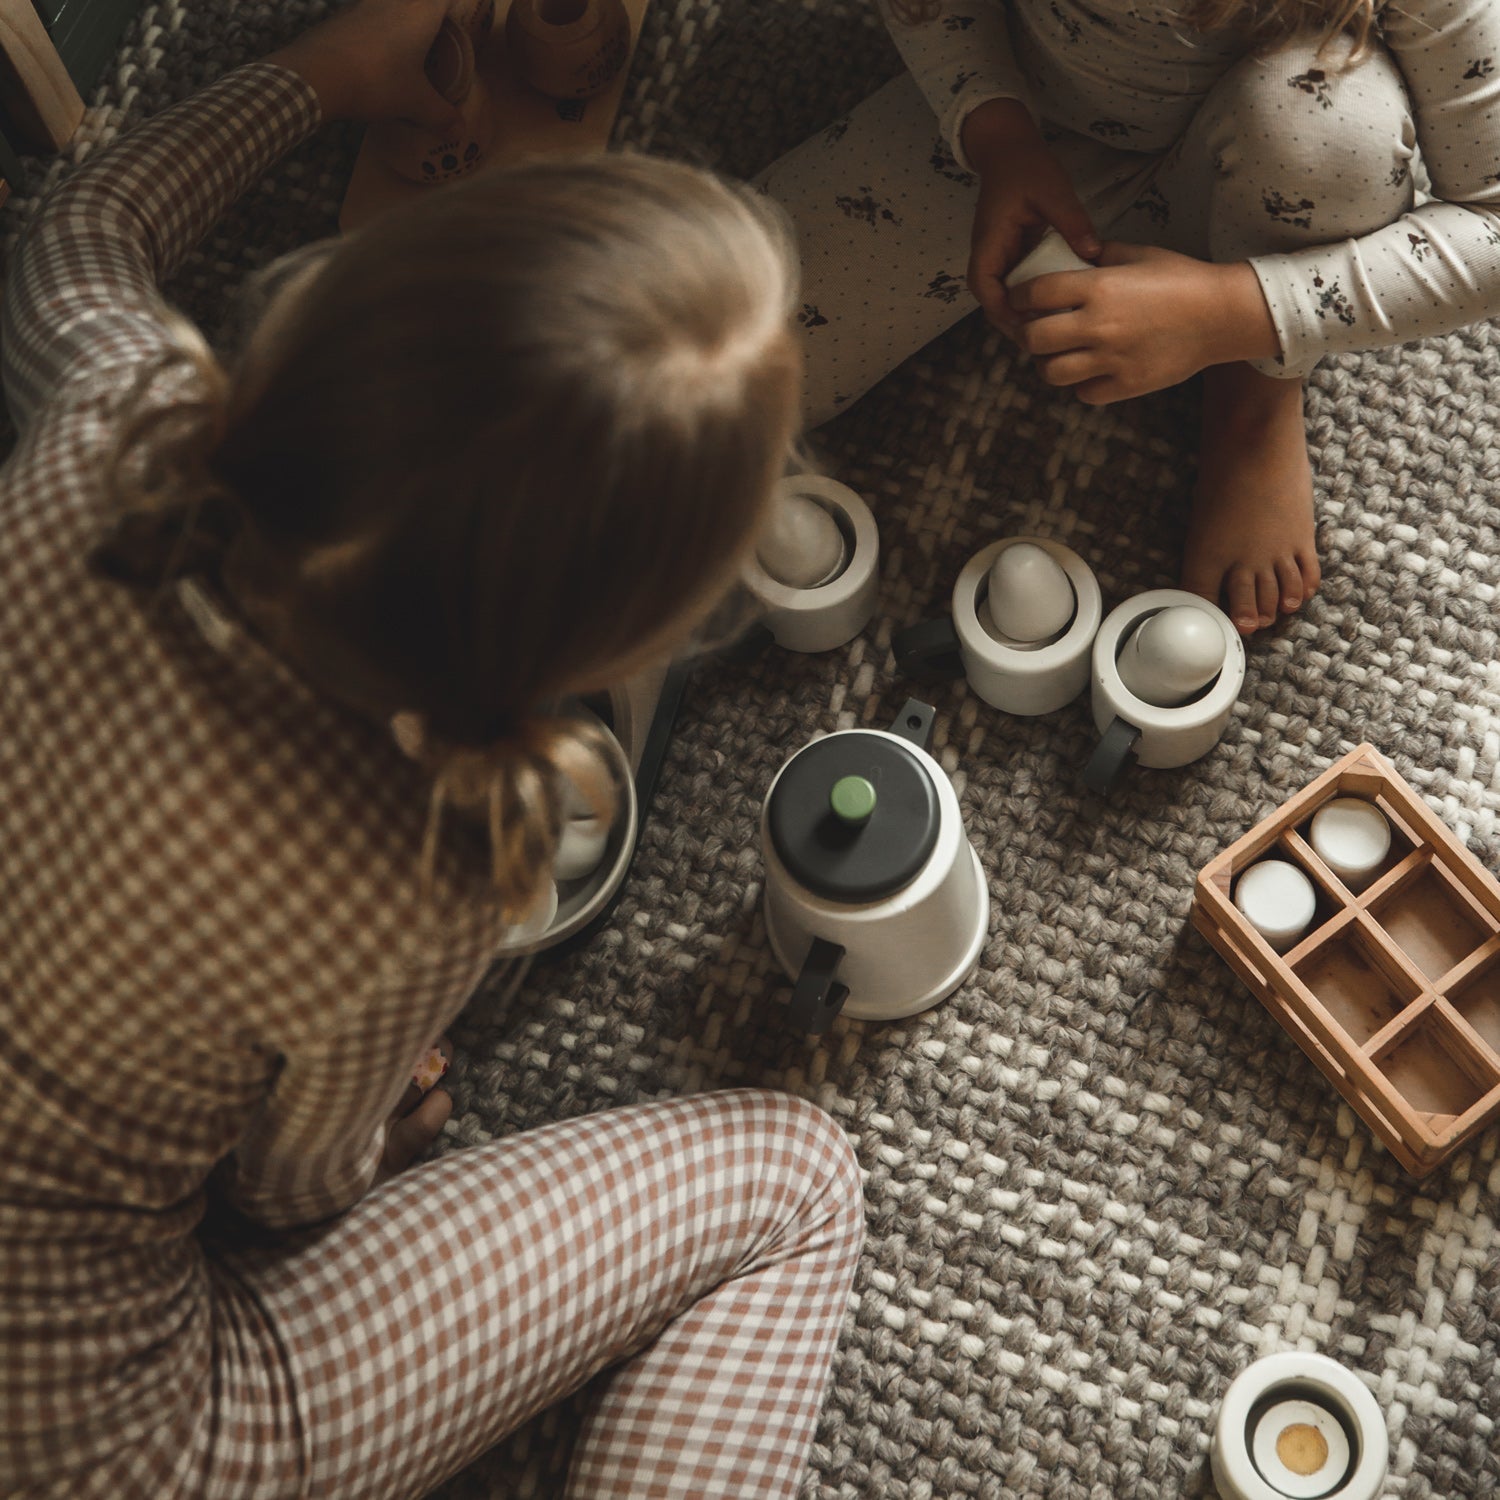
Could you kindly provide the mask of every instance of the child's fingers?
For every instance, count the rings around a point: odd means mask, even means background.
[[[1068,194],[1048,199],[1043,209],[1049,222],[1066,240],[1075,253],[1084,259],[1093,260],[1103,248],[1087,212],[1075,196]]]
[[[463,112],[428,84],[410,93],[404,105],[399,107],[399,117],[412,124],[440,133],[457,133],[463,130],[464,121]]]
[[[1091,351],[1083,350],[1043,358],[1038,361],[1038,368],[1044,380],[1049,384],[1060,387],[1070,387],[1105,374],[1098,356]]]
[[[1152,258],[1154,248],[1127,242],[1108,241],[1104,245],[1097,264],[1102,267],[1131,265]]]
[[[1003,282],[1003,263],[987,254],[982,257],[977,253],[971,258],[968,274],[969,288],[988,320],[1014,338],[1018,335],[1019,321],[1009,300]]]
[[[1011,290],[1010,299],[1013,310],[1020,315],[1053,313],[1078,308],[1084,304],[1094,284],[1092,271],[1059,271],[1038,276]]]
[[[1004,278],[1019,260],[1023,252],[1023,228],[1011,211],[982,203],[975,220],[967,277],[969,288],[990,322],[1013,338],[1017,336],[1020,321],[1004,285]]]
[[[1034,356],[1053,355],[1085,348],[1087,343],[1083,322],[1071,310],[1033,318],[1022,325],[1020,331],[1020,341],[1024,348]]]

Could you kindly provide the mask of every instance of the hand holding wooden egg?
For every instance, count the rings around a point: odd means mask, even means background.
[[[1037,244],[1004,278],[1004,285],[1009,289],[1044,275],[1070,271],[1096,269],[1091,263],[1082,259],[1072,250],[1067,241],[1055,228],[1049,227]]]

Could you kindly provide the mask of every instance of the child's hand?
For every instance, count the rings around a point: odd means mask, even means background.
[[[313,28],[267,59],[302,75],[318,94],[325,120],[375,121],[398,118],[443,131],[455,122],[458,112],[428,81],[424,64],[448,11],[449,0],[359,0]]]
[[[1081,258],[1092,260],[1101,250],[1091,222],[1063,168],[1048,147],[1025,107],[1015,100],[999,99],[980,104],[965,120],[962,133],[965,153],[980,175],[980,192],[973,225],[968,284],[990,322],[1014,339],[1019,339],[1021,322],[1003,281],[1049,226],[1057,229]]]
[[[1019,339],[1050,384],[1072,387],[1087,404],[1104,404],[1148,393],[1178,383],[1210,365],[1275,356],[1280,346],[1257,279],[1248,263],[1214,264],[1153,247],[1112,243],[1105,247],[1098,269],[1043,275],[1013,290],[1010,301],[1025,320]]]

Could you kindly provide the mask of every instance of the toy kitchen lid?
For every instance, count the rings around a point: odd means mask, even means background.
[[[543,96],[513,76],[504,44],[504,25],[511,0],[497,0],[491,41],[480,61],[496,112],[496,139],[486,156],[487,165],[501,166],[529,156],[559,152],[601,149],[608,143],[630,75],[636,45],[650,0],[623,0],[631,22],[631,52],[612,83],[603,92],[588,100],[560,101]],[[373,151],[368,136],[358,156],[340,211],[339,228],[346,232],[357,228],[389,208],[435,190],[429,186],[401,178]]]

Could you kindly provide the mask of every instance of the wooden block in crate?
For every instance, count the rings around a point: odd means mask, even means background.
[[[1500,1115],[1500,887],[1375,748],[1366,744],[1351,752],[1208,864],[1197,878],[1192,911],[1193,923],[1408,1170],[1424,1176]],[[1375,802],[1392,826],[1392,847],[1383,869],[1363,891],[1351,892],[1315,853],[1306,833],[1313,815],[1326,801],[1347,795]],[[1313,882],[1318,904],[1312,927],[1288,953],[1276,953],[1233,903],[1234,882],[1250,866],[1268,855],[1300,865]]]

